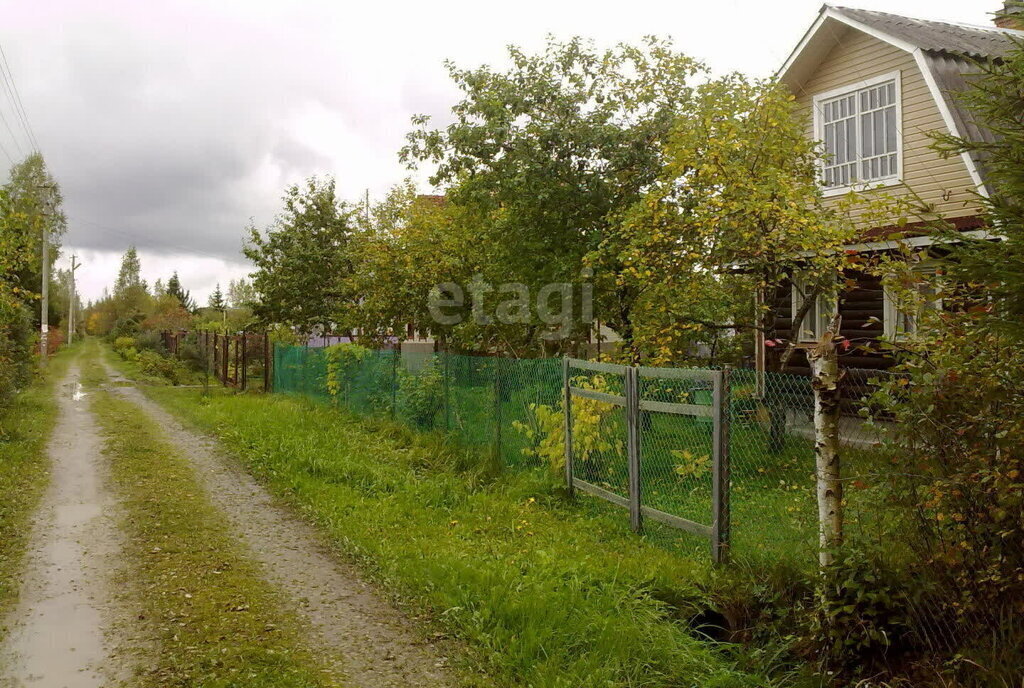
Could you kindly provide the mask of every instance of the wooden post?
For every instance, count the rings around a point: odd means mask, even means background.
[[[631,528],[634,532],[638,532],[642,529],[640,466],[640,436],[638,378],[638,370],[634,367],[627,367],[624,371],[624,385],[625,409],[627,424],[627,447],[629,506]]]
[[[221,362],[222,368],[222,385],[226,387],[228,384],[229,356],[230,346],[230,341],[227,334],[222,336],[222,350],[221,354],[222,358]]]
[[[724,371],[716,371],[714,375],[713,406],[712,508],[712,560],[717,564],[723,563],[727,560],[730,536],[730,508],[729,501],[730,479],[729,444],[730,391],[730,371],[727,366]]]
[[[841,317],[836,315],[816,346],[807,353],[812,372],[811,384],[814,395],[814,418],[815,440],[816,481],[819,523],[819,563],[824,568],[833,564],[835,548],[843,542],[843,513],[842,506],[843,494],[838,427],[841,407],[840,373],[835,339],[840,329]]]
[[[570,368],[570,359],[566,356],[563,360],[563,390],[564,394],[563,401],[564,410],[565,462],[565,468],[567,493],[570,498],[574,497],[573,467],[572,426],[572,414],[570,380],[569,372]]]

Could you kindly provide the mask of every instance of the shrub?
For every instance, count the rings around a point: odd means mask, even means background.
[[[622,433],[613,431],[609,433],[602,430],[605,421],[615,414],[617,407],[607,403],[587,398],[577,398],[573,400],[572,433],[574,456],[581,461],[585,461],[598,454],[610,451],[623,452]],[[564,409],[561,403],[558,408],[542,404],[530,404],[531,417],[529,424],[518,421],[513,422],[513,428],[525,435],[532,445],[523,450],[524,454],[536,457],[545,462],[557,473],[565,468],[565,426]],[[606,378],[600,374],[589,378],[585,377],[575,378],[571,384],[575,386],[600,392],[610,392],[610,386]]]
[[[27,308],[15,301],[8,302],[0,299],[0,408],[9,403],[17,391],[28,385],[32,375],[32,363],[36,340]]]
[[[355,344],[343,343],[327,347],[324,352],[326,359],[326,387],[333,400],[337,402],[339,397],[351,382],[352,377],[366,358],[374,353],[371,349]]]
[[[116,337],[113,343],[113,349],[123,357],[127,358],[124,352],[130,349],[135,350],[136,346],[136,341],[134,337],[126,336]]]
[[[182,377],[182,373],[181,366],[174,360],[168,357],[163,356],[156,352],[151,350],[143,350],[137,354],[137,361],[141,370],[144,374],[156,377],[162,377],[172,384],[180,384]]]
[[[165,354],[166,352],[162,336],[159,331],[151,330],[144,330],[139,332],[135,338],[135,347],[140,350],[150,350]]]
[[[400,371],[398,378],[398,409],[415,426],[421,428],[433,427],[436,417],[443,407],[444,402],[443,377],[442,372],[433,360],[417,373]]]

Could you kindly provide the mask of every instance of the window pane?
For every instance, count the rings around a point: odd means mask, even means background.
[[[880,177],[885,177],[889,175],[888,166],[888,157],[881,157],[879,163]]]
[[[896,130],[896,112],[895,107],[890,107],[885,110],[886,147],[885,152],[894,152],[896,148],[897,131]]]
[[[833,156],[835,149],[835,124],[826,124],[824,132],[824,136],[826,160],[826,164],[829,165],[833,164],[831,156]]]
[[[861,115],[861,135],[862,139],[861,144],[862,149],[861,154],[864,158],[873,155],[872,144],[873,140],[873,136],[871,132],[872,118],[870,114]]]
[[[895,82],[891,82],[886,85],[886,89],[888,94],[888,103],[896,103],[895,92]]]
[[[860,95],[860,110],[865,111],[869,109],[868,100],[868,95],[866,91],[862,91]]]
[[[879,110],[873,113],[873,118],[874,154],[878,154],[886,152],[884,148],[886,135],[885,131],[884,116],[884,111]]]
[[[847,144],[846,149],[847,153],[846,158],[847,161],[856,161],[857,157],[857,146],[855,126],[856,120],[850,118],[847,122]]]

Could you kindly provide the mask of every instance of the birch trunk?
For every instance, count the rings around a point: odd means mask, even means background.
[[[834,340],[839,329],[840,318],[836,316],[829,328],[823,335],[817,346],[807,354],[812,370],[812,387],[814,394],[814,412],[816,479],[819,525],[819,562],[822,567],[829,567],[833,561],[835,548],[842,543],[843,519],[842,503],[843,487],[841,480],[839,435],[840,397],[840,378],[837,347]]]

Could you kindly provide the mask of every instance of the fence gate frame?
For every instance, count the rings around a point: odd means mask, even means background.
[[[563,391],[566,487],[570,498],[579,490],[629,509],[631,528],[640,533],[644,517],[710,539],[712,561],[722,564],[727,558],[730,534],[729,395],[729,369],[720,370],[638,367],[564,357],[563,362]],[[643,411],[712,419],[712,484],[710,525],[700,523],[644,505],[642,501],[642,456],[640,416]],[[628,473],[628,497],[624,497],[576,477],[573,464],[572,401],[574,397],[590,399],[624,408],[626,419],[626,442]],[[640,378],[699,380],[712,383],[712,405],[707,405],[657,401],[639,398]],[[572,368],[621,375],[624,383],[622,395],[581,388],[572,385],[570,374]]]

